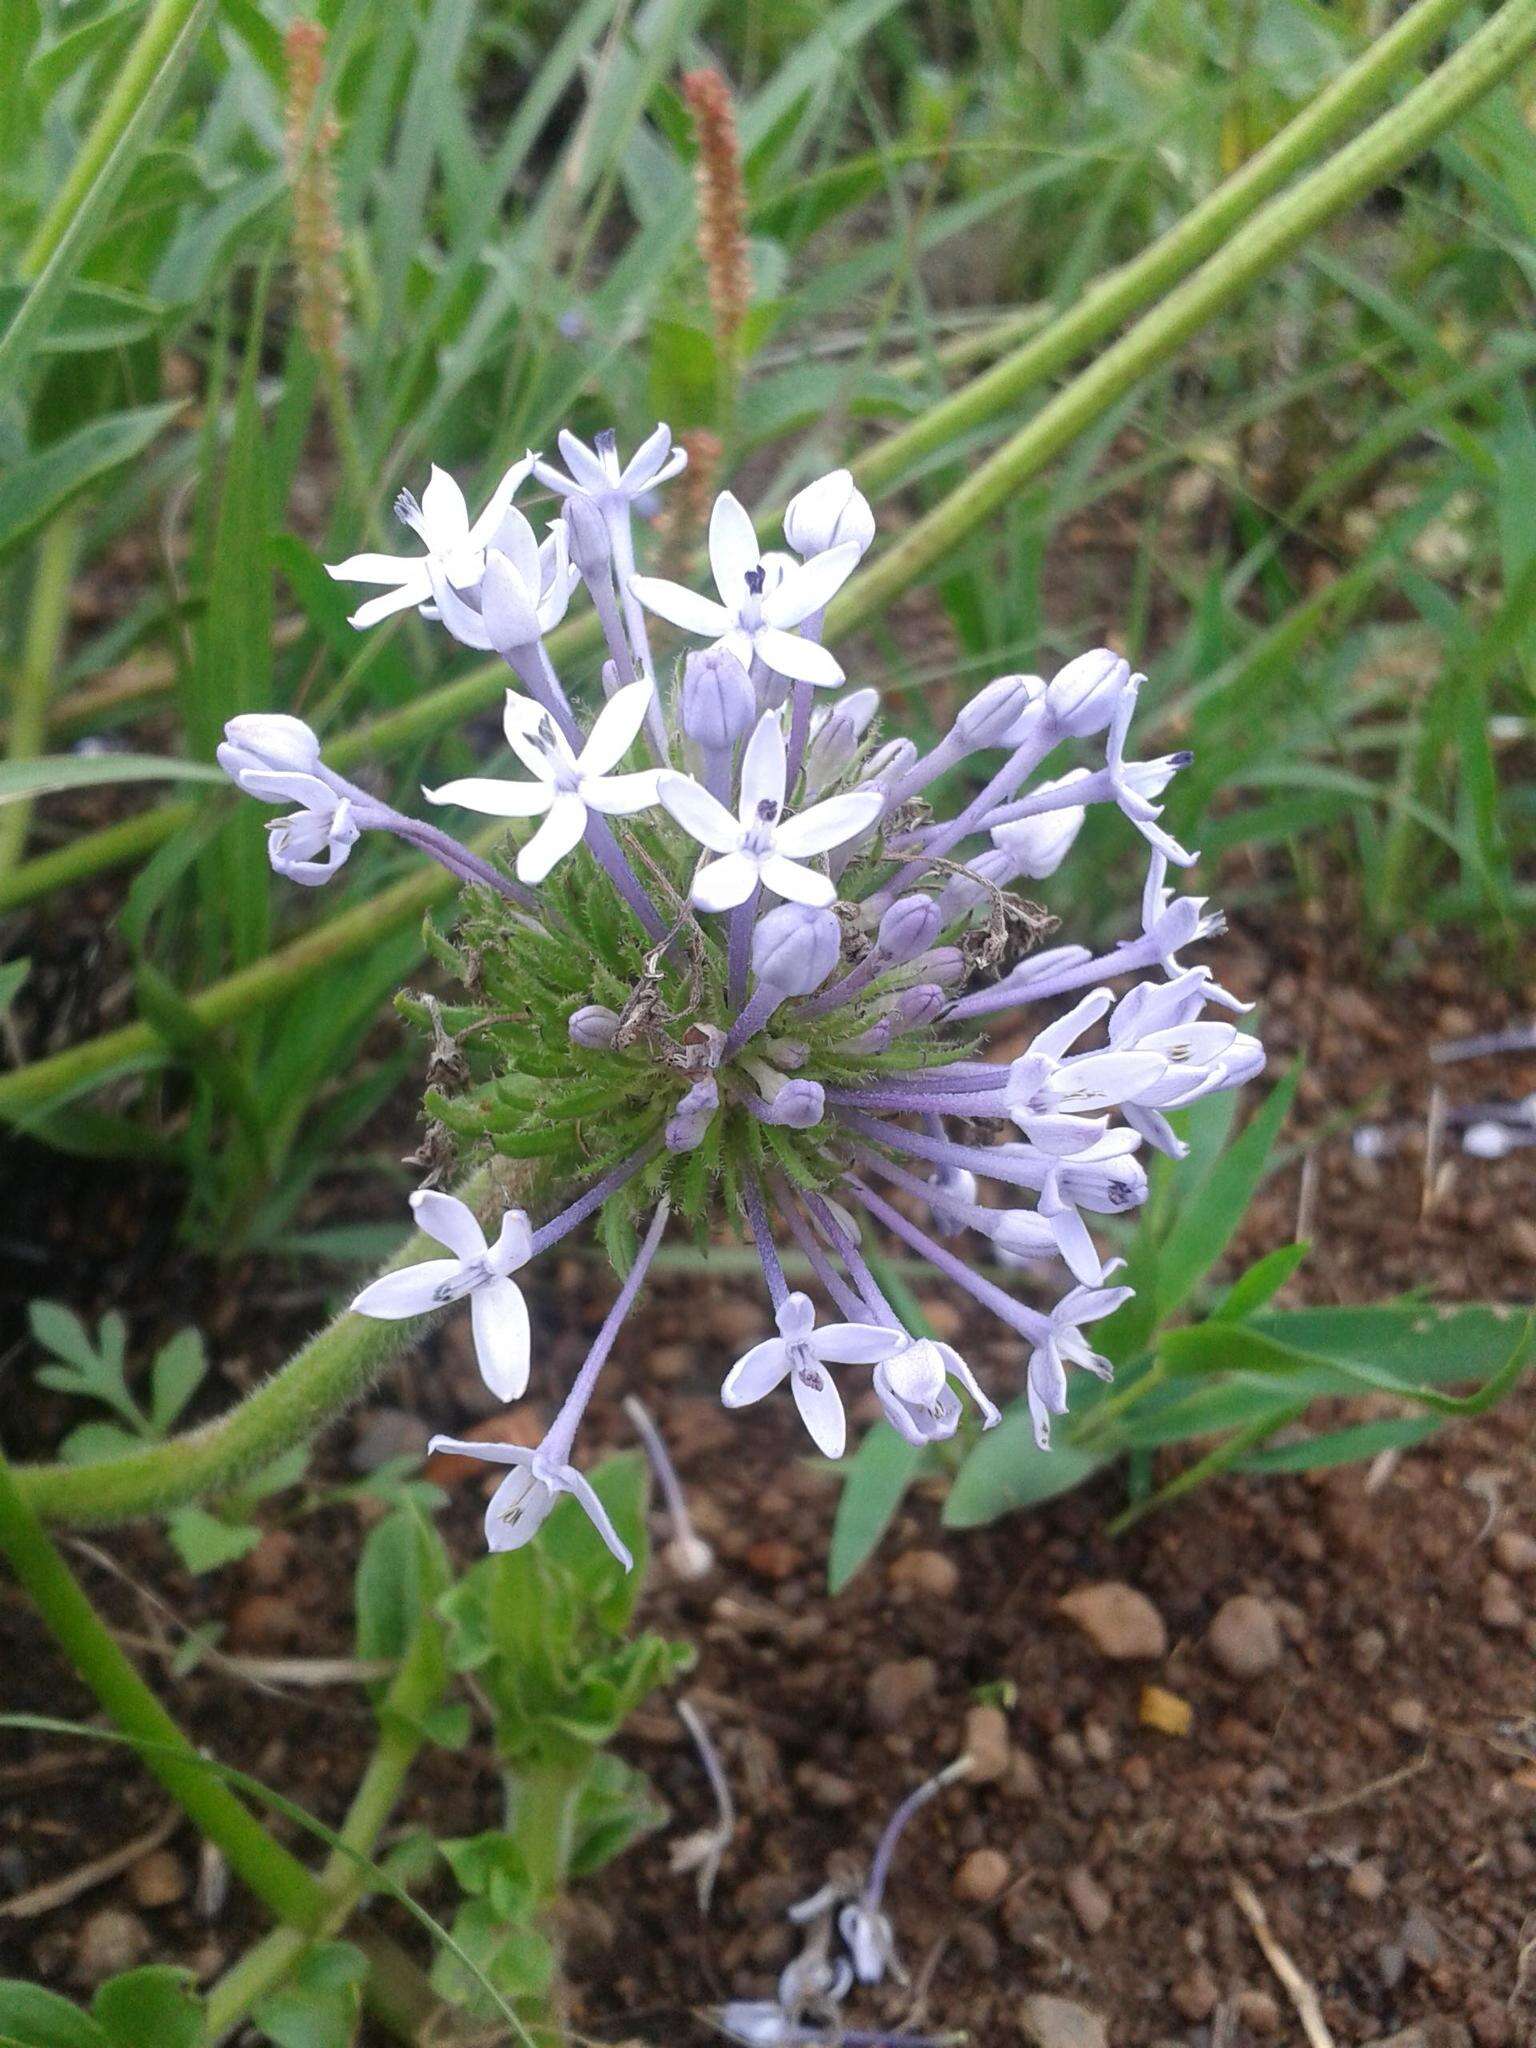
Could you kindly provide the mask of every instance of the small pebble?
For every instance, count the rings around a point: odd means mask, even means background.
[[[1282,2017],[1278,2002],[1269,1992],[1259,1989],[1248,1989],[1239,1993],[1234,2003],[1234,2010],[1237,2020],[1259,2038],[1271,2038],[1280,2032]]]
[[[127,1875],[128,1888],[135,1904],[144,1908],[157,1908],[173,1903],[184,1895],[187,1889],[186,1872],[178,1857],[163,1847],[139,1857],[129,1868]]]
[[[1057,1601],[1058,1610],[1079,1628],[1103,1655],[1115,1661],[1161,1658],[1166,1652],[1168,1644],[1166,1627],[1158,1610],[1145,1594],[1122,1582],[1110,1581],[1079,1587]]]
[[[1206,1642],[1214,1662],[1230,1677],[1249,1681],[1275,1668],[1282,1658],[1284,1643],[1278,1619],[1268,1604],[1256,1596],[1244,1594],[1226,1600],[1213,1619]]]
[[[1020,2023],[1024,2040],[1033,2048],[1108,2048],[1108,2035],[1104,2021],[1089,2009],[1069,2000],[1037,1992],[1026,1998],[1020,2011]]]
[[[932,1659],[920,1658],[893,1660],[876,1665],[866,1681],[866,1704],[870,1719],[880,1730],[893,1731],[905,1723],[914,1708],[933,1694],[937,1686],[938,1668]]]
[[[1199,2022],[1210,2018],[1220,1999],[1220,1988],[1210,1970],[1201,1963],[1184,1979],[1174,1986],[1170,1994],[1173,2004],[1184,2018],[1192,2022]]]
[[[964,1748],[971,1760],[970,1778],[973,1783],[992,1783],[1002,1780],[1008,1773],[1012,1752],[1007,1718],[1000,1708],[989,1705],[977,1705],[968,1710],[965,1720]]]
[[[1048,1750],[1051,1760],[1061,1768],[1067,1770],[1076,1770],[1082,1767],[1086,1759],[1085,1752],[1080,1738],[1071,1730],[1063,1730],[1051,1739]]]
[[[1387,1717],[1392,1726],[1405,1735],[1416,1738],[1421,1737],[1428,1731],[1430,1720],[1428,1708],[1422,1700],[1412,1697],[1403,1697],[1393,1702],[1388,1709]]]
[[[1084,1932],[1090,1937],[1102,1932],[1112,1918],[1113,1904],[1110,1897],[1088,1869],[1079,1866],[1069,1871],[1064,1879],[1063,1888],[1068,1903]]]
[[[1084,1724],[1082,1738],[1087,1754],[1095,1763],[1106,1764],[1114,1760],[1115,1744],[1111,1731],[1100,1722],[1089,1721]]]
[[[1501,1572],[1489,1572],[1483,1584],[1480,1606],[1482,1620],[1488,1628],[1500,1630],[1515,1630],[1521,1627],[1525,1618],[1523,1609],[1512,1581]]]
[[[81,1928],[76,1939],[73,1972],[77,1981],[93,1987],[141,1962],[151,1949],[151,1936],[146,1924],[134,1913],[123,1908],[105,1907],[93,1912]]]
[[[1163,1687],[1149,1685],[1143,1688],[1139,1702],[1138,1717],[1141,1724],[1167,1736],[1179,1738],[1188,1736],[1193,1720],[1193,1709],[1187,1700]]]
[[[891,1584],[915,1595],[938,1600],[952,1599],[959,1591],[960,1574],[958,1565],[945,1553],[934,1550],[911,1550],[895,1558],[889,1568],[888,1577]]]
[[[1388,1888],[1386,1874],[1379,1863],[1368,1860],[1356,1865],[1350,1872],[1346,1881],[1346,1888],[1352,1896],[1368,1904],[1375,1904],[1384,1896]]]
[[[1517,1577],[1536,1573],[1536,1538],[1517,1530],[1502,1530],[1494,1537],[1492,1548],[1496,1562],[1503,1571]]]
[[[985,1905],[995,1902],[1006,1888],[1009,1880],[1009,1861],[999,1850],[981,1847],[967,1855],[955,1873],[953,1887],[955,1898],[967,1903]]]
[[[1351,1645],[1351,1659],[1356,1670],[1362,1675],[1368,1675],[1376,1670],[1386,1656],[1389,1646],[1388,1638],[1382,1630],[1375,1628],[1367,1628],[1356,1633]]]

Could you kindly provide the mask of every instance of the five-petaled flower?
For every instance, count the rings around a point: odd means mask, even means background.
[[[948,1344],[928,1338],[911,1339],[898,1332],[896,1345],[875,1367],[872,1385],[887,1419],[904,1439],[917,1446],[953,1437],[961,1419],[961,1404],[948,1381],[957,1380],[978,1406],[985,1429],[1000,1422],[1000,1412],[984,1393],[964,1359]]]
[[[359,553],[326,568],[334,579],[392,586],[382,595],[365,601],[348,621],[354,628],[365,628],[401,610],[433,605],[432,573],[435,568],[455,591],[476,587],[483,573],[487,548],[498,545],[498,534],[515,492],[535,464],[531,454],[513,465],[502,478],[479,517],[471,523],[464,494],[452,476],[435,466],[419,502],[410,491],[401,491],[396,501],[397,516],[421,538],[427,552],[421,557],[398,557],[380,553]]]
[[[648,680],[622,687],[604,706],[579,754],[575,754],[545,709],[509,690],[503,724],[509,745],[535,778],[531,783],[470,776],[424,792],[434,802],[459,804],[492,816],[523,818],[542,816],[545,821],[518,853],[515,871],[522,882],[536,884],[583,839],[589,812],[629,816],[657,802],[658,770],[612,773],[630,749],[644,721],[653,691]]]
[[[1027,1371],[1027,1402],[1037,1444],[1042,1451],[1050,1448],[1050,1417],[1067,1412],[1067,1363],[1071,1363],[1107,1381],[1113,1374],[1108,1361],[1092,1350],[1081,1334],[1081,1325],[1107,1317],[1133,1295],[1131,1287],[1077,1287],[1054,1304],[1038,1343],[1031,1350]],[[1107,1275],[1122,1262],[1112,1261],[1103,1268]]]
[[[754,1345],[735,1363],[722,1386],[722,1401],[734,1409],[763,1399],[788,1377],[799,1414],[819,1449],[828,1457],[841,1458],[846,1444],[846,1422],[842,1402],[827,1366],[832,1363],[876,1364],[905,1342],[904,1333],[879,1324],[844,1322],[816,1326],[814,1305],[802,1291],[788,1293],[775,1311],[779,1336]]]
[[[615,433],[607,429],[597,435],[591,448],[568,430],[560,430],[557,443],[567,466],[568,476],[537,457],[531,466],[537,479],[563,497],[581,495],[600,505],[634,500],[678,474],[687,465],[687,449],[673,446],[669,426],[659,424],[625,465],[620,464]]]
[[[787,766],[784,736],[777,713],[765,712],[747,744],[741,764],[739,812],[736,818],[702,786],[673,771],[660,775],[659,800],[692,837],[721,858],[700,865],[692,885],[692,901],[705,911],[724,911],[746,902],[760,884],[792,902],[826,908],[836,900],[836,890],[829,878],[801,864],[806,858],[829,850],[864,832],[880,814],[885,800],[877,791],[853,791],[828,798],[784,822]]]
[[[533,1249],[529,1220],[522,1210],[505,1211],[496,1243],[490,1246],[472,1210],[455,1196],[423,1189],[409,1199],[419,1227],[451,1251],[451,1258],[427,1260],[385,1275],[364,1289],[351,1304],[353,1312],[378,1319],[397,1320],[421,1314],[469,1296],[477,1360],[486,1385],[504,1402],[520,1399],[528,1383],[530,1350],[529,1318],[522,1292],[509,1277],[529,1260]]]
[[[649,609],[684,630],[717,639],[747,667],[755,657],[780,676],[822,686],[836,686],[845,679],[841,666],[821,644],[791,630],[822,610],[857,565],[863,550],[856,541],[843,542],[798,564],[783,562],[776,580],[762,557],[750,517],[734,496],[725,491],[715,501],[709,529],[709,559],[719,598],[716,602],[668,579],[634,575],[629,588]]]
[[[522,1446],[436,1436],[428,1445],[431,1454],[447,1453],[511,1468],[488,1503],[484,1524],[487,1545],[493,1553],[521,1548],[535,1535],[562,1494],[572,1494],[611,1553],[627,1572],[633,1567],[633,1557],[592,1486],[576,1468],[542,1445],[531,1449]]]

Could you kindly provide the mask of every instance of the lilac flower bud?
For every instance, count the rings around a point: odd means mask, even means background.
[[[924,980],[942,987],[952,987],[964,979],[967,971],[964,957],[959,948],[947,946],[935,948],[918,957],[916,963],[922,970]]]
[[[836,781],[852,763],[862,738],[879,706],[879,692],[867,688],[851,692],[828,709],[813,714],[804,762],[806,794],[815,795]]]
[[[822,1085],[806,1078],[793,1078],[784,1083],[768,1106],[763,1121],[793,1129],[809,1129],[821,1123],[825,1108],[825,1097]]]
[[[899,898],[888,907],[879,923],[876,942],[877,950],[885,959],[898,964],[910,961],[930,947],[941,929],[938,907],[933,899],[920,893],[912,893]]]
[[[946,997],[943,989],[935,983],[930,982],[917,985],[901,992],[887,1014],[894,1031],[901,1031],[926,1027],[936,1022],[946,1009]]]
[[[563,515],[569,557],[585,580],[606,576],[612,556],[607,525],[600,508],[585,496],[574,494],[564,501]]]
[[[1055,873],[1070,851],[1084,823],[1086,814],[1084,807],[1073,806],[1020,819],[995,827],[992,834],[994,846],[1005,855],[1014,874],[1041,880]]]
[[[750,731],[758,719],[756,696],[745,668],[736,656],[721,646],[690,653],[685,663],[680,696],[681,723],[686,736],[702,748],[716,752],[730,748]]]
[[[964,1168],[940,1167],[929,1178],[930,1193],[928,1201],[934,1225],[941,1235],[956,1236],[968,1226],[963,1211],[976,1206],[978,1193],[976,1176]]]
[[[841,927],[832,911],[783,902],[760,919],[753,936],[752,965],[758,980],[784,997],[809,995],[822,984],[837,964],[841,948]]]
[[[568,1032],[571,1043],[584,1049],[595,1050],[608,1049],[613,1047],[620,1019],[610,1007],[598,1004],[588,1004],[576,1010],[568,1020]]]
[[[1097,648],[1075,658],[1056,673],[1047,687],[1045,701],[1052,718],[1064,732],[1076,737],[1089,736],[1108,728],[1117,704],[1130,679],[1129,663],[1108,648]]]
[[[497,550],[488,550],[479,593],[482,620],[492,647],[500,654],[537,643],[542,634],[532,595],[509,558]]]
[[[837,469],[816,480],[791,499],[784,516],[784,534],[791,547],[804,559],[849,542],[856,542],[862,557],[873,541],[876,525],[872,510],[847,469]]]
[[[320,760],[320,742],[310,727],[298,718],[284,714],[240,714],[225,723],[225,744],[218,749],[219,762],[235,780],[243,768],[266,772],[314,772]]]
[[[899,738],[888,742],[874,752],[866,763],[860,781],[860,787],[876,785],[889,790],[905,776],[918,759],[918,751],[911,739]]]
[[[998,678],[986,685],[956,716],[953,728],[955,736],[969,749],[991,748],[1009,743],[1012,731],[1044,687],[1039,677],[1017,674]]]
[[[966,863],[966,873],[953,875],[947,879],[938,899],[939,926],[942,930],[955,918],[972,909],[988,896],[987,883],[999,888],[1006,886],[1020,870],[1007,854],[996,847],[986,849]]]
[[[676,1153],[691,1151],[701,1143],[719,1106],[718,1085],[713,1075],[707,1075],[693,1085],[681,1099],[665,1127],[664,1140],[667,1150]]]

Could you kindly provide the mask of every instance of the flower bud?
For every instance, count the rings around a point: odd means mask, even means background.
[[[931,946],[941,928],[939,910],[934,900],[926,895],[915,892],[899,898],[889,906],[881,918],[876,939],[877,950],[885,959],[898,964],[908,962]]]
[[[501,654],[538,643],[542,634],[536,610],[536,593],[530,593],[509,557],[494,549],[487,552],[479,593],[481,616],[490,645]]]
[[[841,928],[833,912],[792,903],[782,903],[761,918],[753,934],[752,965],[758,980],[784,997],[808,995],[822,984],[837,964],[841,948]]]
[[[572,1044],[587,1050],[609,1049],[613,1047],[620,1019],[610,1007],[599,1004],[588,1004],[576,1010],[568,1020],[568,1034]]]
[[[719,752],[731,747],[751,730],[757,719],[756,695],[741,660],[721,646],[690,653],[685,662],[680,695],[680,713],[684,735],[708,752]]]
[[[1086,812],[1082,806],[1071,806],[1012,821],[994,828],[992,834],[994,846],[1006,856],[1013,874],[1042,879],[1054,874],[1069,853],[1085,821]],[[1062,778],[1063,782],[1081,777],[1082,771],[1076,771],[1074,778]],[[1043,789],[1062,785],[1042,785]]]
[[[1000,1212],[994,1222],[989,1223],[988,1234],[994,1246],[1009,1261],[1034,1261],[1054,1258],[1057,1254],[1057,1245],[1049,1221],[1037,1212],[1021,1208]]]
[[[978,1190],[975,1175],[967,1170],[954,1167],[940,1167],[929,1178],[930,1191],[928,1202],[934,1226],[943,1235],[956,1236],[967,1227],[967,1220],[962,1211],[976,1207]]]
[[[671,1152],[686,1152],[695,1149],[702,1141],[719,1106],[718,1085],[713,1075],[707,1075],[692,1086],[681,1099],[665,1127],[664,1138],[666,1149]]]
[[[967,748],[976,749],[995,747],[1010,743],[1013,730],[1045,688],[1042,678],[1030,675],[1017,674],[998,678],[987,684],[955,717],[953,729],[955,735]]]
[[[1076,737],[1090,736],[1109,726],[1118,701],[1132,678],[1128,662],[1108,648],[1096,648],[1073,659],[1055,674],[1046,689],[1045,701],[1050,714],[1062,731]]]
[[[585,580],[601,579],[607,576],[611,559],[611,549],[607,525],[600,508],[578,492],[565,499],[562,514],[569,557]]]
[[[243,768],[267,772],[314,772],[320,761],[320,742],[310,727],[298,718],[285,714],[241,714],[225,722],[225,746],[219,749],[219,761],[235,779]]]
[[[918,749],[909,738],[897,738],[886,743],[875,751],[865,763],[859,786],[866,787],[876,785],[888,790],[896,785],[908,772],[918,759]]]
[[[1006,854],[994,846],[984,850],[965,863],[965,873],[952,875],[947,879],[938,899],[939,928],[943,929],[955,918],[973,909],[990,895],[987,884],[1000,888],[1006,886],[1019,871]]]
[[[879,692],[867,688],[853,691],[828,708],[813,714],[804,760],[805,792],[812,797],[839,779],[854,760],[860,742],[879,706]]]
[[[900,993],[887,1014],[895,1032],[927,1027],[937,1022],[947,1006],[944,990],[934,982],[916,985]]]
[[[811,1129],[822,1121],[825,1107],[825,1096],[821,1084],[806,1078],[793,1078],[784,1082],[763,1114],[763,1120],[768,1123],[795,1129]]]
[[[960,948],[944,945],[917,957],[916,964],[921,970],[925,981],[944,987],[954,986],[965,978],[966,962]]]
[[[857,543],[861,557],[871,545],[877,528],[872,510],[847,469],[837,469],[810,483],[789,502],[784,515],[784,535],[797,554],[806,559],[848,542]]]

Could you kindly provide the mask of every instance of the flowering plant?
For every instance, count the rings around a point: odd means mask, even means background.
[[[621,1562],[628,1551],[572,1459],[579,1421],[672,1216],[703,1240],[724,1221],[751,1234],[775,1325],[725,1373],[723,1400],[739,1408],[786,1384],[816,1445],[837,1458],[847,1435],[840,1382],[864,1368],[891,1426],[915,1446],[953,1436],[969,1401],[989,1428],[999,1413],[958,1351],[905,1328],[868,1255],[870,1232],[887,1230],[1024,1341],[1023,1384],[1038,1443],[1067,1404],[1069,1367],[1108,1374],[1084,1332],[1127,1299],[1086,1218],[1132,1211],[1146,1196],[1142,1148],[1181,1154],[1166,1113],[1259,1073],[1264,1052],[1230,1020],[1243,1007],[1183,953],[1223,928],[1198,899],[1171,894],[1167,870],[1195,859],[1162,827],[1159,797],[1188,757],[1126,758],[1141,678],[1107,648],[1083,653],[1048,678],[1009,674],[987,684],[929,749],[878,730],[879,693],[853,689],[820,637],[824,611],[874,540],[874,516],[844,470],[813,482],[786,509],[788,552],[762,548],[750,517],[729,492],[716,498],[707,539],[714,598],[635,568],[633,507],[683,462],[664,425],[623,465],[609,434],[591,448],[562,432],[563,472],[531,454],[507,473],[478,521],[443,473],[396,509],[427,545],[425,558],[353,557],[331,573],[389,587],[353,616],[359,627],[411,604],[467,646],[500,653],[513,675],[503,725],[521,776],[468,776],[426,793],[431,801],[510,821],[505,850],[488,860],[329,772],[314,734],[292,717],[234,719],[220,760],[249,794],[302,806],[270,832],[273,867],[308,885],[328,881],[364,830],[392,831],[447,865],[465,883],[456,928],[432,942],[465,991],[458,1003],[405,999],[434,1035],[425,1158],[435,1182],[462,1151],[526,1163],[534,1213],[508,1207],[486,1230],[464,1202],[429,1185],[412,1198],[418,1220],[449,1254],[376,1281],[353,1304],[364,1316],[406,1318],[467,1298],[486,1384],[509,1401],[528,1385],[532,1340],[516,1273],[592,1217],[626,1278],[544,1441],[534,1449],[469,1443],[449,1447],[508,1467],[485,1518],[493,1550],[524,1544],[562,1494],[574,1494]],[[1012,887],[1056,872],[1093,803],[1115,804],[1149,847],[1139,932],[1100,955],[1079,944],[1039,945],[1054,922]],[[601,709],[579,713],[544,644],[582,583],[608,642]],[[1055,1303],[1020,1300],[947,1242],[973,1232]],[[652,656],[647,612],[709,643],[684,654],[665,686]],[[512,496],[531,475],[563,501],[542,542]],[[1029,1010],[1044,1020],[1014,1058],[985,1058],[987,1032]],[[980,761],[979,784],[942,816],[929,803],[945,778]],[[1029,785],[1069,745],[1099,756]],[[822,1299],[790,1285],[788,1248]]]

